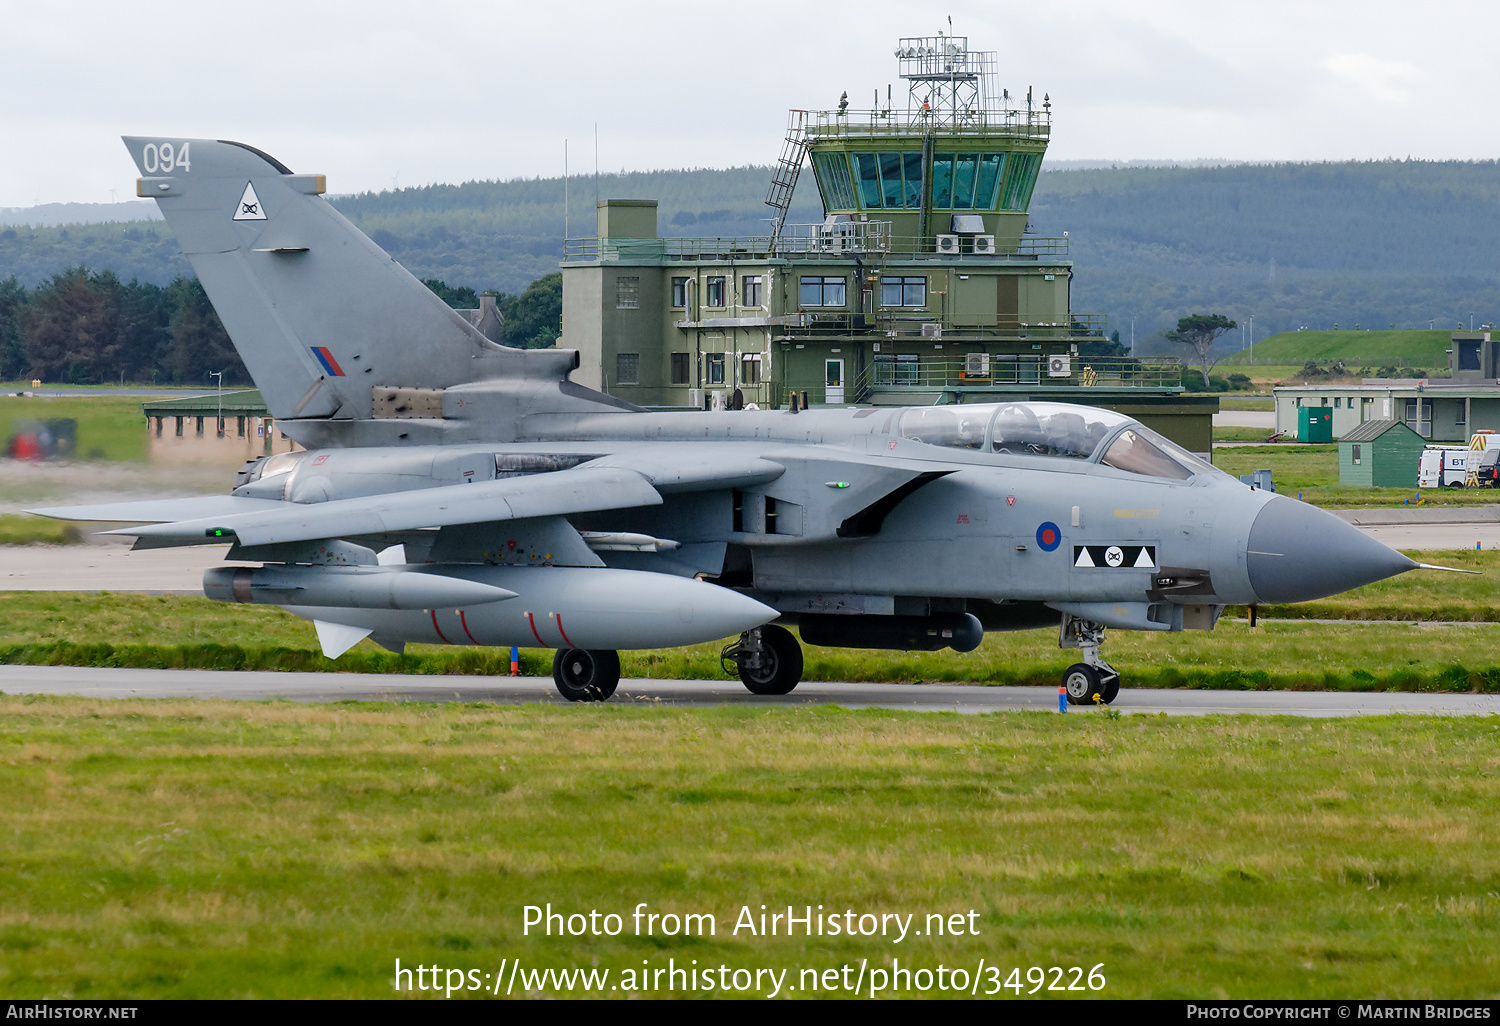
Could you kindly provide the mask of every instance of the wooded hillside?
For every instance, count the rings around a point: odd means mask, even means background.
[[[1043,172],[1032,202],[1031,221],[1036,235],[1069,234],[1074,265],[1073,310],[1105,315],[1126,341],[1160,331],[1191,312],[1220,312],[1242,323],[1254,314],[1256,339],[1300,328],[1449,328],[1500,321],[1500,282],[1494,250],[1500,237],[1500,166],[1495,162],[1381,161],[1212,167],[1096,169]],[[420,278],[439,278],[454,286],[519,294],[535,279],[557,268],[564,232],[563,181],[551,178],[422,187],[334,198],[334,204]],[[766,230],[768,167],[580,176],[568,182],[567,234],[577,238],[594,234],[594,198],[658,198],[660,234],[684,236],[762,235]],[[11,276],[28,289],[78,265],[161,286],[191,272],[163,222],[135,222],[42,228],[0,227],[0,281]],[[815,183],[804,171],[789,221],[805,223],[821,219]]]

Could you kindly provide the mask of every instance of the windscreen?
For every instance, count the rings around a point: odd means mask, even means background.
[[[913,408],[902,412],[898,429],[901,436],[928,444],[1000,454],[1086,460],[1097,458],[1104,465],[1145,476],[1181,480],[1216,469],[1168,439],[1122,414],[1089,406],[1043,402],[1001,403]]]
[[[1130,472],[1154,477],[1184,480],[1213,467],[1150,429],[1137,425],[1120,434],[1110,445],[1100,461],[1105,465]]]

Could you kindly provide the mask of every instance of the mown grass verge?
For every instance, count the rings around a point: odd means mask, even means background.
[[[1437,643],[1439,653],[1423,652],[1429,659],[1382,659],[1371,670],[1359,658],[1329,665],[1326,659],[1285,660],[1278,667],[1230,665],[1225,653],[1143,652],[1120,634],[1120,643],[1106,653],[1133,688],[1232,690],[1321,690],[1359,692],[1417,692],[1500,693],[1500,665],[1467,664],[1458,657],[1472,650],[1463,644],[1455,654],[1452,637]],[[508,676],[507,649],[469,649],[398,655],[354,650],[333,662],[316,650],[231,645],[119,645],[54,641],[0,646],[0,664],[111,667],[180,670],[319,672],[428,675]],[[1054,686],[1073,657],[1046,644],[1053,632],[1025,632],[1030,651],[989,638],[977,656],[952,653],[909,653],[806,648],[803,680],[827,682],[936,682],[1002,686]],[[627,679],[727,679],[717,658],[722,642],[685,648],[621,653],[622,675]],[[520,672],[528,677],[551,674],[552,651],[527,649],[521,651]],[[1337,638],[1309,636],[1299,633],[1297,650],[1338,643]],[[1225,646],[1250,661],[1252,646],[1227,641]],[[1273,650],[1291,639],[1275,639],[1287,625],[1269,638],[1261,637]],[[1473,640],[1483,660],[1490,638]],[[1412,647],[1402,645],[1398,655],[1409,655]],[[1220,629],[1234,633],[1235,624]]]
[[[1320,602],[1261,607],[1261,626],[1249,629],[1243,609],[1230,609],[1215,631],[1172,634],[1111,632],[1105,654],[1133,687],[1478,691],[1496,691],[1500,646],[1500,552],[1461,550],[1424,555],[1443,565],[1485,571],[1478,576],[1415,571]],[[399,657],[365,640],[334,662],[321,656],[312,625],[275,607],[225,604],[194,597],[108,593],[0,592],[0,663],[153,668],[485,675],[509,674],[508,650],[412,645]],[[865,682],[934,681],[1005,685],[1054,685],[1076,654],[1057,649],[1055,629],[990,635],[974,653],[909,653],[805,647],[805,680]],[[626,678],[725,679],[718,659],[723,641],[681,648],[621,653]],[[550,674],[551,650],[521,649],[521,672],[534,677]],[[1471,624],[1440,629],[1418,628],[1412,622],[1440,620]],[[1308,623],[1309,619],[1375,621],[1388,623]]]
[[[1415,484],[1415,466],[1412,471],[1413,488],[1376,488],[1339,485],[1338,444],[1303,444],[1291,442],[1268,445],[1230,446],[1216,449],[1213,456],[1215,466],[1233,476],[1248,474],[1258,469],[1271,469],[1278,493],[1295,497],[1322,508],[1339,509],[1398,507],[1414,501],[1418,494]],[[1435,488],[1419,490],[1423,505],[1442,506],[1492,505],[1500,501],[1500,491],[1486,488]]]
[[[1254,630],[1232,609],[1213,632],[1153,633],[1111,631],[1105,654],[1134,687],[1289,689],[1493,691],[1500,657],[1498,573],[1480,576],[1412,573],[1320,603],[1261,608],[1262,623]],[[509,674],[509,650],[411,644],[400,657],[365,640],[334,662],[321,656],[312,625],[275,607],[231,605],[194,597],[96,593],[0,592],[0,663],[157,668],[486,675]],[[867,682],[934,681],[1005,685],[1054,685],[1077,653],[1057,649],[1055,629],[989,635],[975,652],[910,653],[805,647],[805,680]],[[725,679],[718,657],[724,641],[679,648],[621,652],[626,678]],[[1485,569],[1500,561],[1494,552],[1443,553],[1448,564]],[[551,650],[521,649],[522,673],[550,675]],[[1409,621],[1430,621],[1444,610],[1472,625],[1421,629]],[[1404,621],[1347,625],[1276,619],[1282,616]]]
[[[83,542],[83,533],[78,524],[35,516],[11,514],[0,514],[0,545],[55,544],[77,544]]]
[[[1272,429],[1230,425],[1231,426],[1213,426],[1212,435],[1214,443],[1229,442],[1255,442],[1264,443],[1273,432]]]
[[[147,423],[141,407],[143,400],[138,397],[99,396],[95,397],[32,397],[0,396],[0,443],[27,424],[52,420],[73,420],[76,426],[75,447],[69,456],[73,458],[139,462],[147,459]]]
[[[822,970],[959,967],[1000,966],[995,985],[1031,966],[1102,967],[1103,991],[1040,993],[1041,998],[1496,998],[1500,880],[1493,854],[1500,842],[1500,724],[1474,717],[1279,718],[922,714],[801,707],[704,709],[129,700],[0,697],[0,753],[6,784],[0,816],[0,988],[10,999],[391,997],[396,962],[491,974],[519,957],[523,970],[597,967],[618,987],[629,970],[704,967],[788,970],[782,996],[805,997]],[[960,914],[963,933],[893,938],[733,933],[743,907],[905,915]],[[522,931],[526,905],[622,916],[617,937]],[[637,934],[630,916],[640,902],[648,912],[713,915],[712,935]]]

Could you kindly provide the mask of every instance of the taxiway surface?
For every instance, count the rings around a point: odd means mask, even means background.
[[[249,700],[336,701],[543,703],[565,705],[548,677],[427,676],[246,671],[166,670],[0,665],[0,693],[74,695],[114,699],[149,698],[207,698]],[[735,681],[623,680],[613,703],[679,707],[836,705],[847,708],[878,708],[931,712],[983,713],[1007,711],[1058,711],[1055,687],[996,687],[942,684],[864,684],[804,682],[787,696],[753,696]],[[1248,714],[1324,717],[1397,714],[1456,715],[1500,715],[1500,695],[1444,694],[1157,690],[1124,688],[1113,707],[1123,713],[1183,715]],[[1094,710],[1070,707],[1069,713],[1095,714]]]

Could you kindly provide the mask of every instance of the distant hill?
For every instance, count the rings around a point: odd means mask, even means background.
[[[565,229],[562,179],[551,178],[438,186],[334,198],[333,205],[417,276],[516,294],[537,277],[558,269]],[[569,181],[566,235],[577,239],[596,234],[596,198],[658,199],[658,234],[691,237],[750,237],[767,235],[772,211],[763,204],[771,173],[769,167],[747,167],[724,170],[660,171],[584,176]],[[790,223],[822,221],[822,209],[811,173],[802,176],[789,217]]]
[[[689,170],[606,174],[569,179],[566,218],[562,178],[522,179],[407,188],[401,190],[330,197],[331,203],[417,277],[441,279],[452,285],[519,294],[534,280],[559,268],[565,232],[576,239],[596,234],[595,198],[658,199],[659,234],[694,237],[764,236],[772,211],[763,203],[771,172],[767,166],[720,170]],[[164,285],[176,277],[193,273],[162,220],[43,226],[44,217],[33,216],[28,224],[0,225],[0,281],[13,275],[28,288],[67,268],[79,265],[112,270],[122,279]],[[811,173],[803,175],[788,219],[791,223],[820,221],[823,214]],[[9,212],[9,221],[26,222],[28,211]]]
[[[1117,166],[1045,171],[1030,209],[1033,232],[1045,236],[1070,235],[1073,310],[1105,315],[1126,342],[1167,328],[1189,312],[1220,312],[1243,322],[1253,313],[1257,335],[1333,325],[1413,329],[1500,321],[1500,279],[1495,272],[1500,226],[1500,166],[1495,162],[1378,161],[1305,164],[1194,166]],[[331,201],[418,277],[442,279],[451,285],[519,294],[529,282],[558,267],[564,233],[563,181],[540,178],[444,185],[335,197]],[[658,199],[660,234],[678,236],[762,235],[771,211],[763,205],[769,167],[585,175],[568,181],[567,235],[592,236],[595,197]],[[159,285],[190,271],[163,223],[141,222],[0,227],[0,281],[14,274],[28,288],[78,263]],[[808,223],[822,218],[815,182],[803,172],[789,220]]]
[[[162,220],[161,215],[155,202],[150,200],[132,200],[118,203],[52,203],[24,208],[0,207],[0,226],[57,226],[73,224],[92,224],[108,222],[128,222],[142,220]]]
[[[1299,366],[1310,360],[1322,363],[1341,361],[1349,368],[1395,366],[1447,371],[1447,350],[1452,347],[1451,332],[1434,330],[1390,331],[1341,331],[1296,331],[1280,333],[1257,343],[1252,350],[1229,357],[1221,366],[1232,366],[1250,364]]]
[[[1133,318],[1138,336],[1175,325],[1176,318],[1192,312],[1221,312],[1241,322],[1253,313],[1258,336],[1305,327],[1330,330],[1334,324],[1403,328],[1447,327],[1500,321],[1500,282],[1495,271],[1500,229],[1500,166],[1496,162],[1383,161],[1179,168],[1123,168],[1044,173],[1031,207],[1032,224],[1039,235],[1069,234],[1074,263],[1073,310],[1105,314],[1128,341]]]

